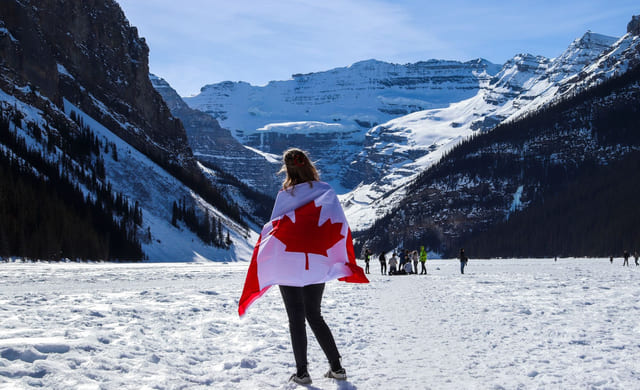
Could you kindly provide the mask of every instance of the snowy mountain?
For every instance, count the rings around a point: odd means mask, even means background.
[[[272,82],[263,87],[227,82],[204,87],[199,95],[184,99],[188,104],[215,117],[241,142],[263,151],[277,154],[290,145],[307,149],[317,159],[324,178],[339,190],[352,228],[357,231],[370,227],[378,219],[391,213],[397,217],[399,212],[406,216],[395,221],[404,225],[415,211],[400,205],[425,202],[429,194],[421,193],[421,199],[405,192],[420,174],[439,161],[465,139],[492,130],[498,125],[516,122],[560,101],[570,98],[632,68],[638,61],[637,37],[631,32],[619,39],[598,34],[589,31],[569,45],[561,55],[552,59],[520,53],[500,67],[481,60],[464,63],[436,60],[406,65],[393,65],[371,60],[324,72],[293,76],[293,80]],[[531,189],[510,183],[484,183],[508,191],[500,196],[511,201],[476,206],[492,210],[486,221],[495,221],[527,206],[531,198]],[[442,238],[464,235],[455,224],[440,232]],[[467,178],[459,186],[473,186],[473,179]],[[462,214],[448,218],[468,218]]]
[[[578,74],[560,78],[557,84],[550,82],[554,78],[543,74],[532,84],[536,87],[544,86],[546,91],[519,110],[502,110],[510,116],[490,131],[477,133],[454,146],[437,163],[427,162],[428,167],[398,190],[390,190],[375,200],[377,209],[386,208],[386,214],[367,231],[355,236],[370,247],[385,248],[390,244],[412,246],[424,244],[448,256],[454,256],[456,248],[469,247],[490,256],[508,255],[533,256],[561,254],[604,255],[640,245],[633,232],[637,227],[635,191],[640,137],[638,126],[640,95],[639,37],[628,33],[587,64]],[[349,209],[364,208],[354,196]],[[365,209],[360,219],[351,219],[367,223]]]
[[[182,121],[186,131],[189,144],[196,158],[201,162],[215,166],[224,172],[243,172],[238,177],[245,184],[267,194],[275,194],[280,188],[279,180],[275,174],[281,165],[280,156],[271,155],[243,145],[235,139],[227,129],[221,127],[216,119],[201,111],[190,108],[170,85],[165,80],[154,75],[150,75],[153,86],[161,95],[174,116]]]
[[[586,67],[591,65],[616,42],[615,38],[587,32],[584,36],[572,42],[564,53],[553,59],[520,53],[500,67],[480,59],[466,63],[434,60],[404,65],[392,64],[371,60],[324,72],[293,76],[292,80],[271,82],[264,87],[228,82],[205,86],[198,95],[184,99],[191,107],[208,113],[219,120],[222,126],[230,129],[239,142],[265,152],[277,154],[289,146],[298,146],[308,150],[317,161],[324,178],[340,191],[353,229],[358,230],[365,228],[392,208],[403,196],[402,188],[459,142],[478,131],[487,131],[504,121],[526,114],[571,91],[576,86],[585,84],[584,77],[577,77]]]
[[[182,123],[174,117],[149,80],[148,47],[129,24],[116,1],[59,2],[54,0],[32,1],[4,1],[0,13],[0,175],[4,188],[12,188],[11,196],[0,196],[0,256],[21,256],[52,259],[71,258],[150,260],[155,261],[233,260],[248,256],[253,233],[242,218],[233,199],[226,198],[207,179],[208,171],[194,158]],[[18,192],[33,197],[32,208],[25,206],[26,197],[14,197]],[[31,208],[46,217],[32,220]],[[37,235],[29,225],[34,223],[40,226]],[[85,231],[78,231],[72,226],[83,226]]]
[[[496,73],[499,67],[483,60],[465,62],[432,60],[414,64],[400,65],[368,60],[350,66],[317,73],[293,75],[292,80],[271,82],[262,88],[244,83],[226,82],[203,87],[198,95],[184,99],[189,106],[212,115],[243,144],[264,152],[279,155],[288,147],[297,146],[307,149],[320,166],[324,178],[341,192],[350,190],[359,183],[346,174],[345,169],[361,150],[365,134],[371,127],[402,115],[430,108],[439,108],[476,95],[482,82]]]
[[[375,220],[372,216],[382,217],[404,196],[403,186],[415,179],[416,175],[428,168],[462,140],[478,131],[488,131],[498,124],[530,113],[556,98],[568,93],[578,83],[577,74],[610,50],[617,39],[589,32],[576,40],[558,57],[550,60],[543,57],[521,54],[506,62],[500,71],[493,77],[485,82],[475,96],[441,109],[426,110],[395,119],[371,129],[366,135],[364,149],[351,164],[350,175],[366,174],[361,185],[343,197],[352,226],[357,230],[367,227]]]

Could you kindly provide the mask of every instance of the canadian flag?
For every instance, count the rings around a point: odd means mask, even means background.
[[[291,189],[280,191],[277,196],[270,220],[263,228],[253,252],[238,310],[240,316],[244,315],[248,307],[273,285],[304,286],[338,279],[342,281],[356,283],[369,283],[361,267],[357,266],[353,246],[350,228],[336,194],[329,184],[322,182],[300,183]]]

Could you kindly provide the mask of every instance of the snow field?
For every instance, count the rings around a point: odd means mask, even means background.
[[[465,275],[460,275],[457,260],[428,261],[429,275],[381,276],[372,260],[369,285],[356,285],[333,281],[326,285],[323,313],[336,338],[349,379],[343,383],[322,378],[328,364],[309,330],[309,367],[315,389],[473,389],[556,388],[631,389],[640,384],[640,324],[638,320],[640,267],[623,267],[621,258],[610,264],[608,259],[470,260]],[[254,304],[241,320],[237,315],[237,305],[248,263],[152,264],[0,263],[0,389],[201,389],[289,389],[297,387],[286,380],[295,371],[286,317],[278,289],[274,287]]]

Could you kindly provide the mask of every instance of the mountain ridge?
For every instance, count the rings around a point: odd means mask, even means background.
[[[76,212],[69,207],[55,214],[65,202],[48,199],[48,194],[39,194],[47,208],[43,214],[60,216],[59,221],[43,221],[44,232],[9,250],[2,244],[0,256],[21,256],[55,260],[63,259],[182,261],[201,261],[205,259],[224,261],[247,257],[250,249],[248,242],[253,233],[242,218],[233,199],[227,198],[210,183],[189,147],[186,132],[180,120],[176,119],[149,80],[148,47],[135,28],[130,26],[118,4],[114,0],[77,2],[9,0],[0,9],[0,107],[3,116],[2,137],[7,142],[0,145],[2,168],[11,169],[17,159],[33,195],[40,181],[55,183],[54,192],[71,194],[84,202],[77,210],[91,210],[94,215]],[[95,228],[89,234],[91,240],[97,242],[91,254],[83,250],[83,244],[56,232],[64,230],[65,220],[82,220],[83,225]],[[11,207],[0,204],[3,221],[23,221],[30,211],[25,207]],[[114,247],[116,235],[123,236],[132,250],[126,254]],[[0,239],[8,236],[4,230],[9,226],[29,226],[0,223]],[[101,223],[113,226],[110,233],[101,228]]]

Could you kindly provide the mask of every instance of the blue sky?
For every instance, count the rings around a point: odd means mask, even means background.
[[[152,73],[164,78],[183,96],[195,95],[203,85],[229,80],[250,82],[255,85],[263,85],[272,80],[287,80],[292,74],[328,70],[371,58],[401,64],[434,58],[464,61],[480,57],[501,64],[519,52],[552,57],[559,55],[573,40],[583,35],[587,30],[611,36],[622,36],[633,14],[640,14],[640,3],[636,0],[563,0],[511,1],[457,0],[437,1],[415,0],[155,0],[117,0],[130,22],[146,40],[150,48],[150,68]]]

